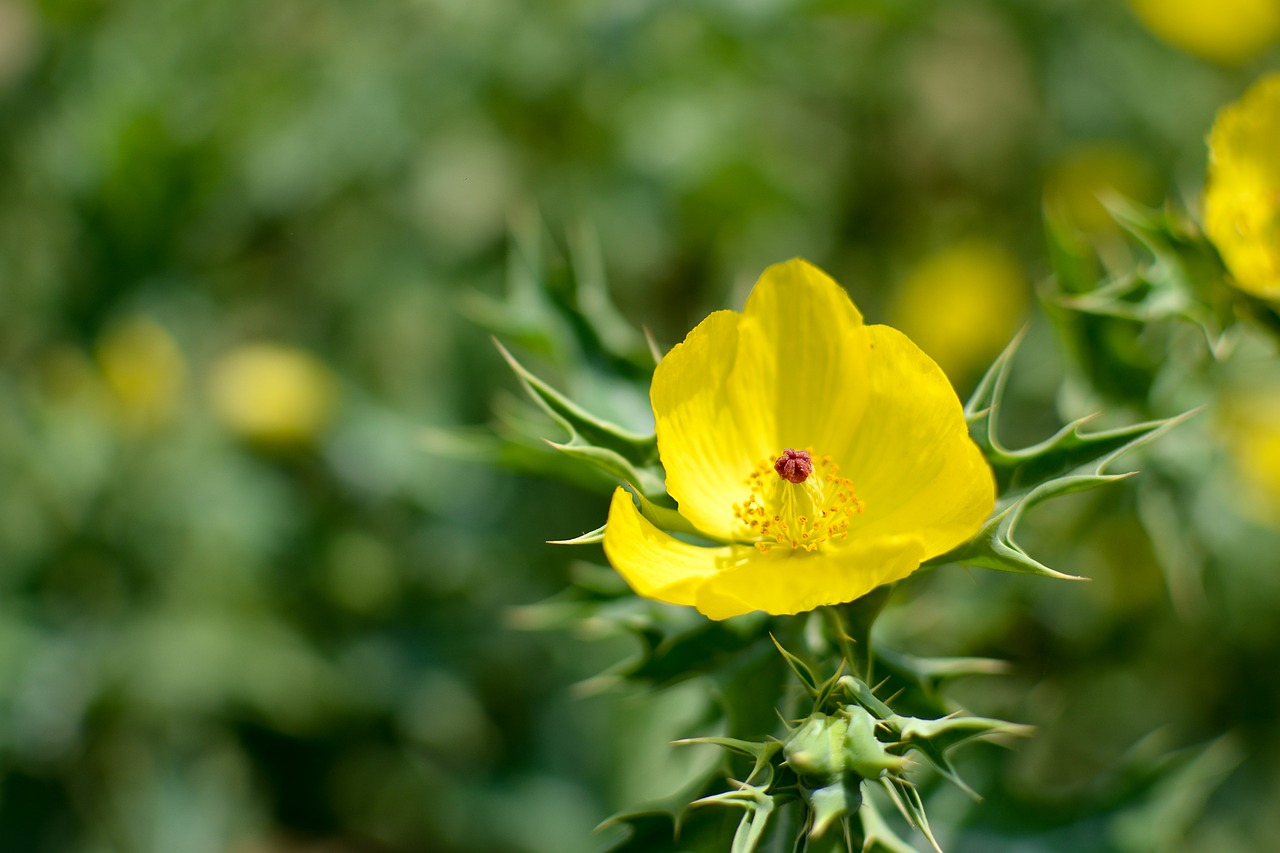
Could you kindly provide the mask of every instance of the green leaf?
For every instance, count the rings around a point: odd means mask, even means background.
[[[954,715],[937,719],[925,719],[903,716],[894,716],[884,722],[906,746],[917,746],[926,742],[945,752],[960,744],[973,739],[1001,735],[1020,737],[1029,737],[1035,732],[1033,727],[991,718]]]
[[[1049,498],[1085,491],[1125,478],[1132,474],[1108,474],[1107,469],[1119,456],[1150,441],[1198,411],[1121,428],[1088,433],[1081,431],[1090,418],[1075,420],[1044,441],[1016,451],[1003,446],[997,434],[1000,409],[1014,353],[1022,337],[1020,333],[992,366],[964,408],[972,437],[984,451],[994,471],[999,495],[995,513],[972,539],[953,550],[929,561],[924,565],[958,564],[1065,579],[1081,579],[1052,569],[1029,556],[1014,540],[1017,525],[1025,511]]]
[[[870,786],[864,791],[863,802],[858,812],[861,823],[863,840],[862,853],[918,853],[917,849],[899,837],[881,816],[875,801],[876,788]]]
[[[958,678],[975,675],[994,675],[1007,673],[1011,666],[1004,660],[972,657],[936,658],[917,657],[906,653],[881,647],[876,650],[876,659],[893,674],[903,678],[920,688],[930,697],[936,697],[941,687],[945,682]]]
[[[763,839],[768,822],[776,807],[775,800],[768,790],[772,783],[772,772],[762,785],[741,784],[738,788],[692,801],[691,806],[726,805],[743,808],[745,812],[734,835],[730,853],[754,853]]]
[[[756,741],[725,737],[696,737],[674,741],[675,745],[689,745],[706,744],[715,745],[750,757],[754,759],[753,769],[744,782],[749,783],[764,769],[768,767],[771,760],[783,746],[778,740]]]
[[[560,540],[548,540],[548,544],[576,545],[581,544],[597,544],[604,541],[605,524],[601,526],[591,531],[582,534],[576,537]]]
[[[929,824],[922,800],[914,785],[900,778],[888,777],[881,780],[884,787],[907,820],[922,834],[936,853],[942,853]]]
[[[647,496],[655,497],[665,494],[664,476],[658,458],[655,435],[639,435],[589,413],[529,371],[495,339],[495,344],[532,400],[569,434],[568,442],[546,442],[561,453],[605,473],[614,481],[633,484]]]
[[[632,492],[636,497],[641,514],[648,520],[660,529],[672,533],[681,533],[711,541],[718,541],[699,530],[675,509],[659,505],[652,500],[641,490],[637,488],[632,488]]]
[[[810,667],[801,659],[784,648],[777,638],[770,634],[770,638],[784,658],[792,671],[802,683],[806,690],[812,696],[816,698],[821,690],[821,685]]]
[[[589,413],[529,371],[496,339],[494,343],[531,398],[572,435],[591,445],[611,450],[634,465],[644,465],[657,461],[656,436],[636,434]]]

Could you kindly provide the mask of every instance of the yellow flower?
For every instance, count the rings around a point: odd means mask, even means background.
[[[1241,290],[1269,299],[1280,298],[1280,74],[1272,74],[1255,83],[1240,100],[1220,110],[1209,137],[1209,170],[1203,202],[1204,232],[1215,244]]]
[[[1028,300],[1028,285],[1015,256],[998,243],[983,240],[968,240],[951,246],[919,263],[897,289],[888,310],[891,318],[958,383],[975,375],[1003,348],[1023,320]]]
[[[1280,39],[1280,5],[1274,0],[1162,0],[1129,0],[1130,5],[1137,16],[1158,38],[1186,52],[1212,60],[1225,63],[1243,62],[1255,57]]]
[[[231,430],[249,439],[275,444],[306,443],[313,439],[329,421],[335,404],[336,384],[326,365],[308,352],[276,344],[262,343],[242,346],[221,357],[213,366],[210,388],[211,403],[218,419]]]
[[[1280,395],[1269,387],[1245,392],[1238,391],[1227,395],[1216,425],[1217,432],[1231,462],[1237,486],[1228,492],[1241,514],[1259,523],[1275,527],[1280,526]]]
[[[756,610],[787,615],[858,598],[878,586],[906,577],[926,559],[946,552],[974,535],[994,507],[992,472],[968,434],[961,405],[943,372],[903,334],[885,326],[867,326],[845,292],[824,273],[800,259],[766,269],[741,313],[719,310],[705,319],[657,366],[651,388],[659,453],[666,472],[666,485],[682,516],[715,544],[705,547],[678,540],[646,520],[624,488],[614,492],[604,539],[605,555],[640,596],[693,607],[716,620]]]
[[[95,354],[107,386],[120,406],[120,412],[126,424],[133,428],[144,429],[158,426],[171,421],[180,404],[186,381],[186,366],[177,344],[165,329],[152,319],[140,316],[131,318],[113,326],[98,343]]]

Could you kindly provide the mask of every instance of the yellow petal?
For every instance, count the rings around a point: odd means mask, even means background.
[[[920,541],[913,536],[898,536],[855,542],[847,547],[830,551],[810,552],[775,549],[766,554],[742,552],[735,564],[730,564],[700,585],[695,603],[699,611],[711,618],[719,620],[757,610],[776,615],[800,613],[824,605],[851,601],[884,584],[906,577],[920,565],[923,553]]]
[[[610,506],[603,545],[606,555],[610,562],[639,596],[675,604],[690,605],[695,604],[698,587],[717,572],[717,564],[729,560],[734,547],[707,548],[694,546],[680,541],[660,530],[641,515],[628,491],[620,486],[614,493]]]
[[[1209,138],[1210,166],[1204,197],[1203,214],[1205,232],[1218,249],[1240,289],[1270,300],[1280,298],[1280,157],[1275,156],[1280,147],[1280,74],[1272,74],[1257,81],[1239,101],[1227,106],[1219,113]]]
[[[667,477],[667,490],[678,503],[682,514],[706,533],[729,541],[743,533],[733,514],[732,504],[747,497],[746,478],[761,461],[779,453],[786,447],[812,447],[833,453],[847,443],[851,405],[843,408],[844,421],[832,418],[831,401],[841,396],[841,389],[856,381],[858,366],[845,356],[846,341],[860,330],[862,318],[843,289],[818,269],[799,259],[767,268],[754,288],[742,315],[725,310],[710,315],[662,360],[655,373],[651,390],[659,449]]]
[[[855,439],[843,460],[842,475],[849,477],[866,508],[850,530],[850,539],[876,539],[907,534],[919,536],[925,559],[948,551],[977,532],[994,507],[995,490],[993,476],[979,448],[971,441],[959,399],[942,370],[903,334],[886,326],[870,326],[856,343],[864,364],[863,381],[849,392],[864,396],[861,418],[848,425]]]
[[[848,440],[848,423],[833,417],[832,401],[844,399],[847,388],[858,383],[862,366],[849,357],[848,342],[862,333],[862,317],[844,289],[818,268],[799,258],[769,267],[756,284],[745,305],[740,346],[764,354],[760,364],[769,369],[768,384],[750,387],[753,404],[771,407],[776,418],[770,453],[776,455],[786,447],[814,447],[818,452],[838,456]],[[845,416],[858,414],[845,409]]]

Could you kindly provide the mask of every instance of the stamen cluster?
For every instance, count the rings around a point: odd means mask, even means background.
[[[824,542],[847,539],[852,518],[865,508],[854,492],[852,481],[838,474],[840,468],[825,454],[813,463],[808,452],[788,449],[781,457],[761,462],[744,482],[751,492],[744,502],[733,504],[734,514],[747,528],[756,548],[764,553],[777,546],[814,551]]]

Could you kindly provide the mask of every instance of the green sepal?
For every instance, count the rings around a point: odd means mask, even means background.
[[[850,705],[840,711],[849,721],[846,736],[845,748],[847,753],[848,767],[864,779],[877,779],[889,772],[905,771],[906,763],[902,757],[889,753],[875,735],[876,729],[879,721],[860,705]]]
[[[881,722],[889,725],[897,716],[887,704],[877,698],[866,684],[859,679],[849,676],[843,676],[840,680],[840,685],[852,699],[868,711]],[[942,749],[927,739],[912,744],[926,758],[939,774],[968,794],[976,799],[978,795],[960,777]]]
[[[828,785],[808,792],[806,799],[811,810],[812,817],[808,833],[810,839],[823,838],[829,829],[850,815],[856,813],[862,804],[861,781],[858,777],[845,776]]]
[[[964,409],[971,435],[988,459],[995,476],[998,496],[995,513],[974,537],[951,551],[925,562],[926,566],[957,564],[1071,580],[1082,578],[1054,570],[1029,556],[1014,540],[1017,524],[1027,509],[1051,498],[1092,489],[1125,478],[1132,474],[1109,474],[1107,469],[1119,456],[1154,439],[1159,434],[1191,416],[1194,412],[1120,428],[1089,433],[1081,431],[1090,418],[1078,419],[1040,443],[1016,451],[1005,447],[998,438],[997,428],[1002,400],[1014,354],[1021,340],[1020,333],[992,365]]]

